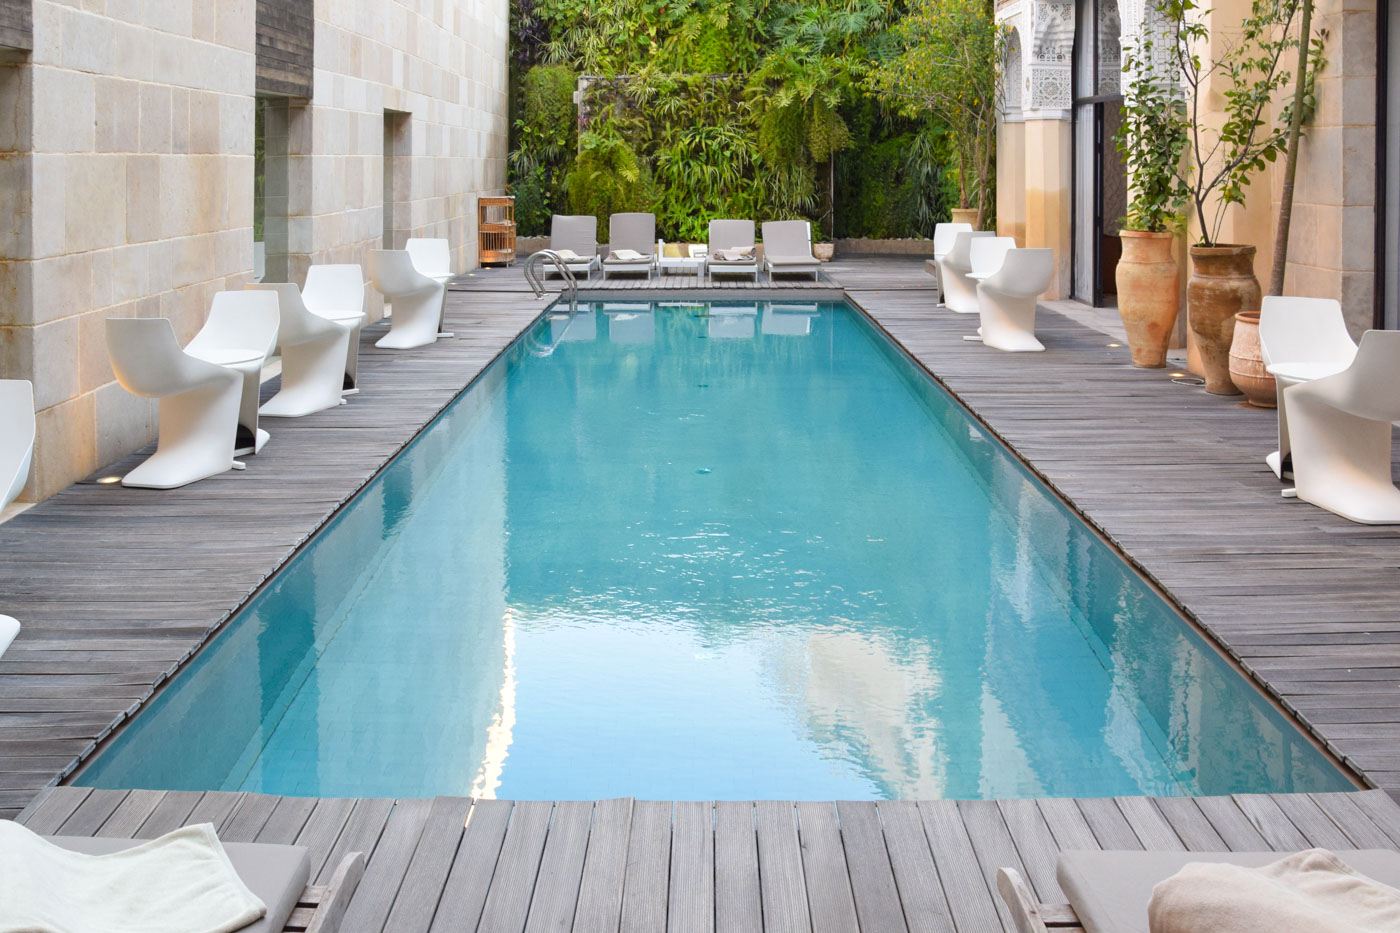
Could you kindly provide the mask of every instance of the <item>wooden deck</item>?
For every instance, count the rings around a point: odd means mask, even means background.
[[[970,933],[1013,929],[994,886],[998,867],[1016,868],[1044,902],[1065,902],[1054,876],[1056,852],[1065,849],[1290,851],[1308,847],[1393,849],[1400,845],[1400,808],[1384,793],[1222,797],[815,803],[765,802],[519,802],[449,798],[402,801],[289,798],[218,792],[95,791],[61,788],[46,790],[19,819],[41,834],[150,838],[190,822],[212,822],[223,840],[303,845],[310,849],[313,883],[320,883],[346,852],[365,851],[369,865],[344,919],[345,933],[440,933],[561,931],[621,933]]]

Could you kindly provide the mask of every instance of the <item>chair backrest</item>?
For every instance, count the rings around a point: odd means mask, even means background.
[[[587,259],[597,256],[598,249],[597,238],[597,217],[592,215],[553,215],[551,221],[550,248],[554,250],[567,249]]]
[[[1054,250],[1050,248],[1013,248],[1005,252],[997,271],[982,283],[985,288],[1014,297],[1033,298],[1043,293],[1049,286],[1054,273]]]
[[[1010,250],[1015,248],[1015,238],[991,236],[987,237],[974,238],[969,241],[969,266],[972,272],[981,273],[993,273],[1001,268],[1004,258]]]
[[[416,269],[426,276],[433,278],[453,275],[450,245],[446,238],[408,238],[405,243],[405,251],[409,254]]]
[[[1350,366],[1344,371],[1306,384],[1310,395],[1319,395],[1339,410],[1364,418],[1384,422],[1400,421],[1400,331],[1367,330],[1363,335]]]
[[[160,398],[191,390],[227,376],[231,371],[224,367],[191,357],[181,349],[170,321],[164,318],[109,318],[106,322],[106,334],[109,357],[116,379],[127,391],[138,396]]]
[[[1283,296],[1268,296],[1263,299],[1260,316],[1259,335],[1263,360],[1268,365],[1297,362],[1323,362],[1348,366],[1358,350],[1347,329],[1340,304],[1337,300]]]
[[[952,267],[970,271],[971,244],[974,239],[989,238],[995,235],[989,231],[975,231],[968,230],[957,232],[954,238],[953,244],[943,259]]]
[[[16,498],[26,483],[32,459],[36,428],[34,400],[32,384],[26,380],[0,380],[0,510]]]
[[[716,250],[751,247],[755,246],[755,229],[753,220],[739,219],[716,219],[710,221],[708,229],[708,246],[712,256]]]
[[[274,292],[260,290],[218,291],[214,296],[209,316],[199,332],[185,348],[197,353],[209,350],[237,349],[263,352],[264,357],[271,353],[277,343],[280,317],[278,297]]]
[[[364,272],[359,264],[312,265],[307,272],[306,283],[301,293],[302,301],[313,313],[332,318],[364,313],[366,294]]]
[[[762,226],[765,255],[769,257],[802,258],[812,258],[810,223],[804,220],[766,221]]]
[[[972,232],[972,224],[963,222],[947,222],[936,224],[933,239],[933,248],[936,255],[940,256],[945,254],[952,248],[955,237],[960,232]]]
[[[434,287],[435,283],[416,269],[407,250],[370,250],[369,255],[369,272],[371,281],[375,288],[387,297],[415,294]]]
[[[655,243],[655,215],[650,213],[631,212],[611,214],[609,222],[609,250],[630,249],[647,256],[653,255]]]
[[[325,336],[337,327],[326,319],[311,312],[304,304],[301,292],[294,283],[249,283],[244,287],[249,290],[270,291],[277,295],[279,314],[278,341],[283,346],[294,346],[315,338]]]

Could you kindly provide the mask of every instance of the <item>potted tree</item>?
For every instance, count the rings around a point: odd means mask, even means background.
[[[1192,272],[1188,285],[1188,323],[1199,349],[1208,392],[1224,395],[1240,394],[1229,375],[1229,355],[1236,313],[1259,311],[1263,292],[1253,270],[1256,246],[1218,241],[1226,213],[1232,204],[1242,204],[1252,177],[1285,150],[1288,126],[1270,123],[1268,111],[1275,93],[1289,83],[1291,75],[1283,66],[1284,54],[1299,41],[1289,34],[1300,0],[1254,0],[1235,37],[1212,39],[1194,0],[1161,0],[1157,8],[1172,39],[1173,59],[1183,81],[1189,115],[1187,156],[1180,171],[1199,232],[1198,242],[1190,248]],[[1198,113],[1211,89],[1224,86],[1222,120],[1205,123]]]
[[[1127,78],[1123,107],[1123,119],[1115,140],[1126,170],[1129,193],[1128,211],[1120,235],[1123,249],[1115,272],[1119,308],[1135,367],[1163,368],[1179,308],[1179,270],[1171,251],[1188,197],[1187,187],[1177,172],[1187,145],[1186,104],[1174,74],[1153,52],[1161,40],[1159,24],[1149,20],[1125,54],[1123,67]]]

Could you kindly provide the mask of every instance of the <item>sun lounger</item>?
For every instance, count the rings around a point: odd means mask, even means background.
[[[708,256],[706,264],[707,272],[712,279],[716,272],[723,274],[751,275],[757,283],[759,269],[755,246],[755,228],[752,220],[719,219],[710,221],[709,228]]]
[[[590,279],[593,272],[601,267],[598,251],[597,236],[597,217],[590,215],[553,215],[551,221],[550,249],[558,254],[571,273],[584,275],[585,279]],[[547,264],[544,268],[546,276],[557,270]]]
[[[769,274],[812,274],[814,281],[818,279],[821,264],[812,253],[810,223],[804,220],[766,221],[762,226],[764,249],[764,265]]]
[[[656,263],[654,248],[655,240],[655,216],[650,213],[618,213],[610,216],[608,254],[602,262],[604,280],[611,274],[628,274],[643,273],[650,277]]]
[[[1016,933],[1078,933],[1149,933],[1147,907],[1154,887],[1190,863],[1211,862],[1248,867],[1263,867],[1284,858],[1288,852],[1067,851],[1060,854],[1056,878],[1069,904],[1041,904],[1019,872],[1009,868],[998,869],[996,886],[1012,917]],[[1355,870],[1385,885],[1400,886],[1400,853],[1384,850],[1336,850],[1335,854]]]

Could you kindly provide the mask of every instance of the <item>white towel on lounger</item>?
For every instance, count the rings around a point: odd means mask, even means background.
[[[69,851],[49,842],[15,822],[0,820],[0,933],[231,933],[263,917],[267,908],[239,878],[210,824],[187,826],[136,847],[116,853],[95,856]]]
[[[1175,875],[1157,884],[1147,906],[1150,933],[1383,933],[1400,932],[1400,891],[1361,875],[1325,848],[1295,853],[1259,869],[1216,863],[1190,863]]]

